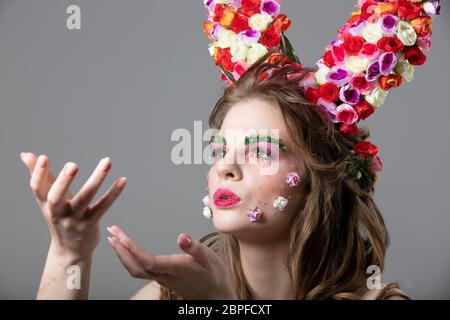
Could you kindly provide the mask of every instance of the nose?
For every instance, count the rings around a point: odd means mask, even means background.
[[[217,164],[216,169],[219,176],[224,180],[235,180],[237,181],[242,179],[242,172],[240,167],[236,164],[228,164],[225,163],[221,164]]]
[[[226,156],[226,157],[222,159],[215,164],[215,168],[220,178],[224,180],[241,180],[242,178],[242,169],[237,160],[235,156],[234,152],[230,151]]]

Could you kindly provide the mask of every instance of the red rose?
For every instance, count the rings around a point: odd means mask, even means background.
[[[248,17],[242,15],[236,14],[231,24],[231,30],[235,32],[237,34],[245,30],[251,29],[250,28],[248,23],[249,21]]]
[[[319,98],[318,94],[317,89],[315,89],[311,87],[310,86],[307,90],[306,88],[305,96],[307,99],[309,101],[315,104],[317,104]]]
[[[398,15],[401,19],[406,20],[412,20],[418,17],[421,13],[423,9],[423,7],[422,3],[413,3],[409,1],[405,0],[399,0],[398,9]]]
[[[359,36],[347,35],[344,40],[343,46],[346,51],[347,55],[355,56],[359,55],[360,52],[365,42],[365,40],[363,37]]]
[[[270,49],[271,48],[279,45],[281,40],[281,36],[280,36],[279,32],[276,31],[275,28],[271,27],[265,31],[261,37],[260,43]]]
[[[321,98],[329,102],[331,102],[336,101],[339,97],[339,89],[337,85],[333,83],[325,83],[318,88],[317,92],[320,98]]]
[[[377,3],[371,0],[367,0],[361,8],[361,18],[365,19],[363,20],[367,20],[375,13],[375,9],[377,8]]]
[[[216,4],[214,8],[214,16],[213,20],[216,22],[220,22],[224,14],[224,12],[225,6],[224,6],[221,4]]]
[[[361,53],[365,55],[370,57],[378,51],[378,49],[377,45],[370,43],[365,43],[363,46]]]
[[[405,49],[404,54],[405,52],[405,58],[410,64],[415,65],[422,65],[426,62],[427,58],[426,56],[418,46],[410,46]]]
[[[323,61],[326,66],[330,68],[334,67],[335,65],[333,54],[329,49],[328,51],[326,51],[323,57]]]
[[[217,54],[216,65],[221,65],[225,70],[229,71],[233,71],[234,68],[236,64],[235,62],[232,62],[232,56],[230,52],[230,48],[223,49],[219,47],[217,47]]]
[[[357,154],[361,154],[362,155],[366,158],[373,157],[378,153],[378,147],[370,142],[368,141],[361,141],[354,146],[353,149]]]
[[[364,93],[364,92],[368,91],[370,86],[364,74],[358,74],[352,78],[350,82],[353,87],[360,92]]]
[[[404,46],[403,44],[398,37],[394,36],[390,36],[392,37],[384,37],[382,38],[377,42],[377,46],[381,49],[387,52],[392,52],[397,53],[401,51],[402,50]]]
[[[345,58],[345,49],[341,46],[333,46],[332,49],[334,58],[338,61],[336,62],[344,62]]]
[[[350,125],[342,124],[339,127],[339,131],[344,134],[349,135],[351,135],[359,133],[359,129],[356,123],[354,123]]]
[[[261,0],[242,0],[242,7],[244,10],[257,11],[259,13],[261,5]]]
[[[365,120],[371,115],[375,112],[375,109],[371,104],[364,100],[362,100],[356,105],[354,107],[358,115],[358,116],[361,120]]]

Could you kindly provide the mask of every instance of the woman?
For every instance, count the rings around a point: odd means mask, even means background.
[[[132,298],[136,299],[410,299],[395,283],[372,287],[370,270],[384,270],[384,260],[389,238],[382,216],[373,200],[376,173],[382,165],[376,154],[377,147],[367,142],[368,131],[356,127],[356,120],[367,118],[382,103],[389,89],[400,85],[403,78],[409,79],[413,64],[420,65],[426,60],[420,49],[429,45],[430,29],[413,30],[418,16],[424,29],[429,17],[423,14],[439,14],[439,2],[358,1],[361,10],[340,30],[340,38],[331,45],[319,64],[319,71],[301,67],[284,33],[290,23],[273,0],[219,1],[207,0],[205,4],[211,13],[204,29],[214,43],[211,52],[222,73],[223,79],[231,83],[210,116],[210,126],[217,130],[210,143],[213,162],[208,175],[208,195],[204,200],[206,216],[212,219],[217,232],[206,236],[199,241],[181,233],[177,241],[184,254],[154,256],[142,248],[116,225],[108,229],[112,236],[108,240],[123,264],[133,277],[152,280]],[[31,174],[30,185],[49,225],[52,239],[37,298],[85,299],[88,295],[91,258],[100,237],[99,220],[121,193],[126,184],[126,179],[121,178],[94,204],[90,205],[111,166],[110,159],[103,159],[79,193],[72,197],[68,189],[77,172],[76,164],[68,163],[56,179],[50,174],[48,158],[27,153],[21,156]],[[67,269],[74,266],[79,269],[81,278],[79,290],[67,289]],[[256,15],[250,23],[253,29],[239,38],[226,29],[240,28],[247,23],[242,17]],[[371,20],[374,14],[383,20],[383,30]],[[348,31],[361,32],[362,36],[344,36]],[[396,56],[391,50],[402,50],[406,46],[403,56]],[[401,17],[412,21],[410,26],[396,17],[396,13]],[[268,175],[266,171],[273,166],[277,169]],[[236,161],[239,155],[244,155],[244,162]],[[316,83],[311,82],[310,74],[315,74]],[[240,16],[238,23],[231,22],[235,16]],[[362,67],[368,67],[367,73],[361,74]],[[336,81],[329,85],[321,80]],[[378,60],[369,65],[369,58]],[[246,60],[240,65],[238,57]]]
[[[211,151],[214,161],[209,172],[209,198],[214,200],[214,192],[220,188],[227,188],[239,196],[240,202],[230,205],[211,202],[214,226],[219,233],[203,238],[211,243],[212,250],[195,240],[185,246],[186,234],[179,235],[178,243],[187,254],[155,257],[141,248],[117,226],[108,229],[113,234],[109,241],[124,265],[134,277],[155,280],[135,295],[136,299],[172,299],[180,297],[222,299],[321,299],[407,297],[393,284],[382,289],[367,289],[367,267],[377,265],[383,270],[385,252],[390,241],[384,223],[370,192],[364,191],[355,179],[347,179],[334,163],[350,152],[350,146],[355,143],[337,131],[318,108],[313,108],[298,90],[298,82],[308,70],[300,73],[296,67],[285,65],[263,81],[259,80],[261,74],[271,68],[264,57],[241,78],[235,89],[227,89],[211,114],[210,126],[224,133],[237,129],[244,133],[256,129],[278,130],[283,146],[261,142],[245,145],[243,137],[224,136],[227,144],[215,144]],[[47,157],[26,153],[22,158],[32,174],[30,185],[49,225],[52,239],[47,260],[37,298],[86,298],[89,290],[89,277],[92,255],[100,237],[99,220],[120,194],[127,182],[121,178],[93,205],[89,205],[111,167],[111,159],[103,159],[78,194],[72,197],[68,190],[77,172],[76,164],[68,163],[56,179],[51,175]],[[81,268],[81,290],[68,290],[66,284],[68,275],[65,269],[75,264]],[[264,218],[257,221],[249,222],[248,209],[258,206]],[[225,160],[241,151],[245,152],[246,162],[242,164]],[[282,212],[271,204],[279,196],[289,200]],[[291,186],[285,181],[289,173],[298,173],[299,184]],[[262,175],[261,170],[278,161],[276,174]],[[286,75],[296,75],[289,79]]]

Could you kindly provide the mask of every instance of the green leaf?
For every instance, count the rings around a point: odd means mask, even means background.
[[[219,64],[219,67],[229,80],[234,84],[238,83],[237,82],[234,78],[234,77],[231,72],[230,72],[226,70],[225,70],[221,64]]]
[[[281,37],[282,47],[283,53],[293,61],[297,63],[300,63],[300,61],[292,45],[289,40],[283,32],[282,31]]]

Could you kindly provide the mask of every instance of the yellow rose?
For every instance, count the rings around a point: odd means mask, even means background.
[[[405,46],[411,46],[415,44],[417,39],[417,34],[412,26],[409,22],[401,21],[400,20],[397,31],[397,36]]]
[[[267,29],[267,28],[272,21],[272,17],[270,15],[264,14],[254,14],[249,20],[249,26],[254,30],[260,31],[261,32]]]

